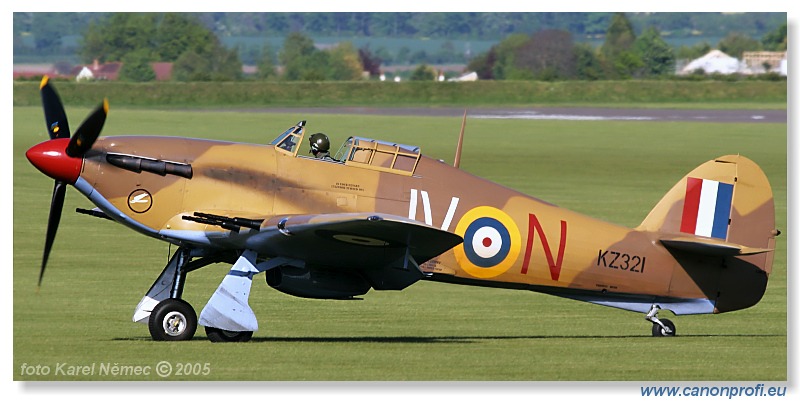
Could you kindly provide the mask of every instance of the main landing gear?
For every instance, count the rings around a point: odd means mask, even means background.
[[[652,335],[655,337],[668,337],[676,335],[676,330],[675,326],[672,321],[665,319],[659,319],[657,316],[660,306],[653,304],[645,319],[653,323],[652,330]]]
[[[205,328],[206,334],[208,338],[211,342],[245,342],[249,341],[252,337],[253,333],[252,331],[229,331],[206,326]]]
[[[190,304],[180,299],[174,298],[169,298],[158,303],[151,313],[149,318],[148,325],[151,336],[154,340],[161,341],[175,341],[190,340],[195,334],[197,327],[197,319],[196,312]]]
[[[192,250],[185,248],[179,248],[172,257],[160,276],[140,303],[134,315],[134,321],[146,322],[152,338],[158,341],[180,341],[192,339],[197,329],[198,319],[194,308],[187,302],[181,299],[186,276],[190,269],[188,265],[192,258]]]
[[[152,339],[158,341],[181,341],[190,340],[194,337],[199,323],[197,314],[193,307],[186,301],[181,299],[187,273],[213,263],[221,262],[230,260],[231,256],[206,256],[199,250],[180,247],[175,253],[159,277],[137,307],[133,317],[133,321],[147,324]],[[213,342],[245,342],[251,339],[253,332],[249,331],[229,331],[206,326],[205,330],[209,340]],[[193,257],[200,257],[192,262]]]

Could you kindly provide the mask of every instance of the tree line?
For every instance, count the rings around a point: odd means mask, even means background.
[[[548,29],[558,29],[568,31],[576,37],[591,37],[603,35],[615,13],[607,12],[428,12],[299,12],[266,13],[200,12],[189,13],[218,36],[253,36],[257,37],[276,36],[283,37],[288,32],[303,32],[312,37],[331,36],[414,38],[434,38],[498,40],[515,33],[528,33]],[[760,37],[773,27],[786,22],[786,13],[717,13],[666,12],[662,13],[627,13],[628,17],[638,33],[650,26],[676,37],[687,37],[702,31],[704,36],[721,37],[734,30],[749,36]],[[83,35],[85,27],[92,23],[108,18],[112,13],[96,12],[67,13],[15,12],[13,18],[13,31],[15,38],[27,32],[33,34],[41,47],[50,46],[64,36]]]
[[[106,20],[90,24],[85,33],[83,43],[79,50],[81,58],[87,62],[95,60],[99,62],[122,61],[120,80],[142,82],[155,80],[155,74],[150,65],[154,62],[173,62],[172,76],[175,81],[233,81],[243,79],[242,64],[239,58],[237,49],[226,49],[215,34],[193,16],[180,13],[155,14],[151,13],[115,13]],[[265,44],[258,66],[257,79],[280,79],[291,81],[356,80],[360,78],[365,67],[364,57],[368,57],[364,50],[359,51],[347,42],[327,49],[318,49],[311,38],[299,33],[292,33],[286,37],[283,47],[278,53]],[[277,65],[282,66],[279,72]]]
[[[707,43],[675,50],[665,42],[656,27],[648,27],[637,37],[633,24],[625,13],[614,13],[604,32],[604,43],[597,49],[585,43],[575,43],[569,30],[543,29],[530,34],[510,34],[486,52],[472,59],[467,67],[486,79],[532,79],[539,80],[584,79],[593,80],[656,77],[673,73],[676,58],[706,51]],[[123,63],[119,79],[130,81],[150,81],[156,78],[151,66],[151,62],[173,62],[173,80],[184,81],[227,81],[243,79],[239,48],[227,49],[215,33],[193,13],[116,13],[89,23],[78,51],[84,61],[119,61]],[[254,79],[297,81],[359,80],[366,71],[372,78],[380,74],[382,59],[367,47],[356,49],[349,41],[320,49],[309,36],[297,31],[287,35],[280,49],[272,49],[266,40],[258,61],[258,72]],[[760,41],[741,34],[730,34],[718,45],[722,50],[735,56],[743,50],[786,49],[786,23],[768,34]],[[431,79],[435,72],[423,63],[411,75],[411,79]]]
[[[605,33],[603,45],[596,49],[584,43],[575,43],[568,31],[552,29],[542,30],[529,35],[514,34],[507,37],[485,53],[473,59],[467,68],[477,72],[481,79],[512,79],[557,80],[572,79],[591,80],[665,77],[674,74],[676,60],[698,58],[713,49],[709,43],[702,43],[689,47],[685,46],[675,49],[666,43],[655,27],[647,27],[642,34],[637,36],[631,22],[624,13],[614,13]],[[783,51],[787,50],[787,23],[766,34],[761,41],[740,33],[730,33],[717,44],[717,48],[734,57],[741,59],[743,52],[762,50]]]

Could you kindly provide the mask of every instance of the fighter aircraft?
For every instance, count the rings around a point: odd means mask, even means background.
[[[676,328],[672,321],[658,317],[659,310],[668,310],[677,315],[723,313],[754,306],[763,296],[771,270],[776,230],[772,191],[765,175],[755,163],[741,155],[724,155],[705,162],[678,180],[637,228],[627,228],[570,211],[458,169],[463,123],[454,166],[421,154],[419,147],[354,136],[347,139],[332,159],[305,156],[306,126],[304,120],[279,133],[270,144],[248,144],[174,137],[132,136],[99,137],[109,109],[106,100],[71,134],[61,100],[46,76],[39,85],[50,139],[27,150],[27,158],[37,169],[55,180],[39,281],[40,286],[60,219],[67,185],[71,185],[97,207],[77,212],[115,221],[141,234],[176,245],[177,250],[137,306],[132,321],[147,324],[153,340],[190,340],[200,325],[213,342],[248,341],[259,325],[248,303],[253,277],[262,271],[269,287],[302,298],[352,299],[373,290],[401,290],[421,280],[468,285],[528,290],[646,314],[654,336],[675,336]],[[223,261],[232,266],[200,313],[181,298],[189,272]],[[326,137],[315,136],[313,147],[327,150]]]

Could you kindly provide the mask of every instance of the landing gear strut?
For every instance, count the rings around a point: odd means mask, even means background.
[[[676,335],[676,330],[675,326],[673,322],[667,319],[659,319],[657,316],[660,306],[653,304],[645,319],[653,323],[652,330],[652,335],[655,337],[667,337]]]
[[[239,254],[210,252],[205,250],[186,247],[180,247],[171,258],[159,277],[139,303],[134,313],[133,321],[147,324],[152,338],[158,341],[179,341],[192,339],[199,325],[204,326],[209,340],[213,342],[245,342],[250,340],[254,331],[258,328],[257,321],[247,302],[253,275],[260,272],[255,265],[257,254],[253,251],[246,251]],[[188,302],[181,299],[187,273],[217,262],[228,262],[234,264],[230,274],[226,276],[199,316]],[[236,331],[223,329],[237,329]]]
[[[181,299],[187,272],[187,265],[191,259],[191,251],[186,248],[179,248],[170,261],[156,284],[163,280],[168,280],[169,288],[169,297],[157,303],[150,313],[148,324],[148,328],[152,338],[158,341],[180,341],[192,339],[197,329],[198,322],[196,312],[189,303]]]

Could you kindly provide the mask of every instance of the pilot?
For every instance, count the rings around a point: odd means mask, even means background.
[[[335,161],[330,155],[329,151],[330,145],[330,141],[327,135],[323,133],[314,133],[310,138],[311,148],[310,152],[318,159],[333,161]]]

